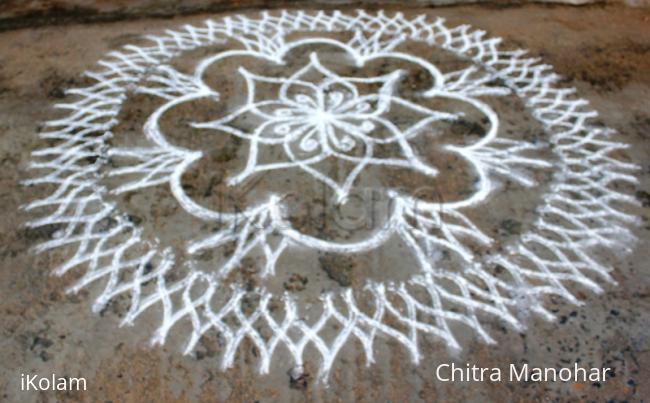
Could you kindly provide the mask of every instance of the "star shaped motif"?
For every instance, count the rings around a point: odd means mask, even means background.
[[[432,110],[396,96],[394,88],[402,73],[398,70],[386,75],[370,78],[342,77],[322,65],[316,53],[311,53],[308,64],[287,78],[267,77],[252,73],[243,68],[239,70],[248,85],[247,103],[234,112],[218,120],[193,124],[195,128],[211,129],[228,133],[250,141],[250,151],[245,169],[228,180],[229,185],[238,184],[257,172],[294,167],[302,169],[329,186],[336,192],[338,201],[344,201],[356,179],[368,164],[396,166],[413,169],[431,177],[436,176],[439,171],[418,158],[407,140],[421,133],[428,124],[436,121],[457,119],[458,115]],[[313,166],[329,158],[337,158],[353,163],[354,167],[340,183]],[[278,145],[284,149],[287,161],[263,164],[257,160],[260,147]],[[387,116],[393,107],[399,107],[419,116],[419,120],[404,129],[395,124]],[[399,158],[378,158],[374,152],[376,145],[397,144],[401,154]],[[279,86],[275,99],[263,99],[256,88],[263,84]],[[259,122],[254,128],[248,130],[237,127],[235,122],[244,117]],[[361,93],[360,87],[378,87],[375,92]]]

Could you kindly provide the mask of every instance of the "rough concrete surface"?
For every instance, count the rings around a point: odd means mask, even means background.
[[[37,135],[43,122],[61,115],[51,106],[65,98],[64,90],[85,84],[82,72],[91,68],[107,52],[138,41],[139,37],[221,14],[195,14],[178,17],[24,28],[0,33],[0,344],[0,401],[20,402],[87,401],[116,402],[163,401],[295,402],[304,401],[346,402],[353,401],[610,401],[650,401],[650,244],[650,11],[614,5],[596,5],[579,8],[536,5],[502,6],[478,5],[407,10],[446,18],[450,25],[468,24],[504,39],[504,46],[525,48],[545,61],[599,111],[601,123],[618,131],[616,139],[632,146],[620,157],[640,165],[638,188],[630,189],[642,206],[629,211],[641,217],[642,224],[633,230],[639,239],[631,255],[611,256],[617,286],[607,285],[602,295],[574,290],[584,304],[578,307],[549,297],[545,304],[559,319],[550,323],[533,316],[526,320],[526,333],[518,333],[495,321],[486,325],[498,344],[486,345],[470,334],[462,335],[463,350],[451,353],[440,341],[422,339],[423,360],[416,366],[397,343],[379,343],[375,363],[367,368],[359,345],[348,345],[334,366],[327,387],[313,383],[314,363],[306,363],[307,377],[293,383],[284,360],[273,361],[270,375],[257,375],[255,348],[242,348],[232,369],[221,372],[218,367],[218,341],[205,337],[192,354],[181,355],[184,339],[173,335],[163,347],[151,347],[148,340],[158,321],[153,313],[129,327],[118,327],[126,302],[118,300],[98,315],[91,314],[92,289],[71,296],[63,292],[76,276],[73,272],[61,277],[51,276],[51,269],[64,258],[58,253],[33,254],[29,249],[52,236],[56,228],[26,229],[24,223],[35,216],[19,207],[44,194],[49,189],[19,185],[32,174],[27,169],[31,152],[44,145]],[[506,368],[511,362],[543,367],[570,366],[576,361],[590,367],[612,366],[614,377],[602,383],[439,382],[432,376],[438,364],[451,362]],[[321,255],[313,271],[278,273],[276,286],[315,299],[322,288],[355,285],[362,281],[354,265],[364,266],[364,261]],[[87,378],[87,392],[20,392],[20,373],[55,374]],[[174,213],[163,194],[142,195],[144,199],[116,201],[145,223],[174,226]],[[505,237],[521,232],[526,208],[514,212],[498,207],[484,224]],[[236,144],[219,144],[208,163],[227,164],[240,158]],[[210,177],[198,175],[189,179],[190,188],[210,203]],[[510,194],[503,202],[519,207],[535,201],[537,191]],[[438,184],[448,198],[461,191],[471,177]],[[125,109],[135,128],[147,107],[146,98]],[[186,224],[169,231],[170,243],[193,229]],[[534,124],[513,117],[512,129],[535,131]],[[165,124],[172,126],[183,119],[182,109]],[[318,224],[298,222],[310,231],[324,231]],[[367,265],[370,277],[386,275]],[[19,14],[3,11],[5,18],[16,18]],[[502,104],[504,114],[513,105]],[[330,236],[346,238],[346,234],[335,233]],[[190,141],[210,141],[198,136]],[[201,113],[200,104],[190,110]]]
[[[70,0],[51,0],[31,1],[9,0],[0,4],[0,30],[22,27],[86,21],[113,21],[128,18],[157,17],[167,17],[204,12],[217,12],[243,9],[291,7],[326,8],[335,8],[343,6],[373,8],[394,7],[405,3],[398,0],[316,0],[305,4],[299,0],[193,0],[180,2],[174,1],[141,0],[133,1],[116,0],[108,1]],[[409,0],[408,4],[413,7],[429,7],[459,4],[468,4],[485,2],[490,4],[511,5],[528,2],[547,3],[561,3],[575,6],[598,3],[619,3],[634,7],[649,7],[649,0],[498,0]]]

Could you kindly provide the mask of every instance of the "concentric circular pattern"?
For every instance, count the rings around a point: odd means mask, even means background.
[[[148,38],[150,43],[111,53],[90,76],[95,84],[68,92],[76,98],[57,107],[71,111],[65,118],[49,122],[50,131],[41,135],[57,143],[34,153],[39,176],[29,183],[55,185],[55,193],[26,207],[44,212],[31,226],[55,224],[63,228],[38,249],[67,248],[70,257],[55,272],[61,275],[73,269],[83,272],[71,292],[99,281],[104,287],[92,308],[97,312],[118,295],[129,295],[130,306],[123,323],[131,323],[147,309],[160,310],[163,320],[152,341],[162,343],[172,328],[184,321],[192,327],[187,353],[207,331],[220,334],[222,367],[230,367],[243,340],[248,338],[257,348],[261,373],[266,373],[278,348],[288,351],[297,368],[317,354],[321,379],[325,379],[339,351],[348,340],[358,339],[370,363],[377,338],[391,338],[407,348],[414,362],[419,361],[418,337],[437,336],[452,348],[461,348],[453,331],[468,325],[484,342],[494,342],[481,323],[497,319],[521,331],[520,314],[531,312],[553,319],[542,303],[545,296],[554,295],[578,304],[570,289],[578,285],[599,293],[598,281],[612,281],[593,248],[625,248],[633,237],[626,227],[636,219],[620,209],[633,198],[616,190],[617,182],[635,183],[633,167],[612,155],[625,146],[609,139],[610,131],[592,123],[596,115],[571,89],[555,88],[558,77],[522,51],[498,50],[499,41],[464,26],[448,29],[440,19],[359,12],[355,14],[286,12],[255,17],[227,17]]]

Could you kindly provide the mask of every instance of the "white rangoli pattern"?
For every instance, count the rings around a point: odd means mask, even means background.
[[[261,373],[268,372],[275,350],[284,345],[298,369],[303,367],[305,350],[311,345],[320,356],[320,379],[325,380],[341,347],[352,338],[360,342],[370,365],[376,337],[393,338],[407,349],[414,363],[420,361],[419,338],[426,334],[440,337],[450,348],[461,348],[450,327],[456,322],[471,327],[484,342],[495,343],[478,318],[495,317],[516,329],[524,329],[517,313],[526,309],[551,320],[554,316],[541,305],[544,295],[557,295],[574,304],[580,303],[567,286],[576,283],[600,293],[601,289],[592,276],[612,282],[608,267],[590,254],[592,246],[628,248],[633,237],[627,228],[636,218],[620,210],[620,203],[634,203],[633,198],[613,188],[614,182],[635,183],[634,166],[610,155],[626,146],[609,139],[610,131],[592,123],[596,115],[569,89],[555,88],[558,77],[522,51],[498,50],[499,39],[486,39],[483,32],[465,26],[446,28],[444,20],[358,12],[354,14],[289,12],[262,14],[260,18],[228,17],[153,37],[149,46],[127,46],[99,63],[103,70],[87,74],[97,82],[89,87],[69,90],[78,100],[57,106],[71,111],[68,117],[48,122],[50,130],[41,136],[59,143],[35,152],[33,166],[44,174],[27,182],[58,187],[49,197],[32,202],[27,209],[51,209],[30,226],[60,225],[57,235],[37,248],[41,251],[62,247],[72,248],[72,255],[55,272],[60,275],[80,266],[85,272],[70,289],[73,293],[100,279],[107,280],[92,309],[100,312],[110,300],[122,294],[130,295],[130,308],[123,321],[129,325],[144,311],[159,305],[164,315],[153,341],[162,344],[173,325],[188,319],[193,330],[185,352],[191,352],[204,333],[217,330],[223,339],[222,368],[231,367],[242,340],[248,338],[258,349]],[[472,144],[444,148],[466,160],[478,176],[476,190],[462,200],[430,203],[392,189],[384,189],[393,202],[387,224],[363,240],[336,242],[300,232],[284,218],[282,196],[274,194],[237,214],[213,210],[193,201],[180,182],[188,167],[203,157],[202,152],[173,145],[160,128],[160,117],[180,105],[204,98],[219,103],[219,92],[202,81],[206,69],[229,58],[251,57],[280,66],[294,49],[323,44],[341,49],[360,70],[369,62],[384,58],[416,65],[431,75],[432,87],[418,95],[425,99],[450,99],[480,112],[488,126],[486,134]],[[441,172],[417,155],[409,142],[417,136],[434,135],[429,125],[457,120],[461,114],[438,111],[397,95],[395,88],[404,72],[399,70],[373,77],[342,76],[322,63],[318,52],[311,52],[304,67],[277,78],[239,69],[248,90],[245,103],[220,119],[190,124],[196,128],[237,137],[250,144],[246,168],[228,178],[228,186],[238,186],[256,173],[271,175],[278,170],[298,169],[332,189],[338,203],[345,201],[358,176],[370,165],[402,167],[433,178]],[[392,236],[403,240],[419,264],[419,273],[406,282],[368,282],[363,290],[323,294],[320,317],[307,322],[295,295],[284,293],[279,316],[268,308],[274,295],[263,287],[250,291],[225,279],[255,249],[264,255],[261,277],[273,275],[279,258],[288,247],[301,246],[315,250],[350,254],[379,248]],[[202,220],[223,224],[213,235],[188,241],[185,251],[190,255],[232,243],[235,251],[213,272],[202,271],[154,239],[148,239],[109,196],[167,184],[183,209]],[[536,185],[531,169],[554,170],[550,188],[541,200],[534,225],[502,253],[478,256],[467,244],[489,245],[494,241],[469,220],[463,211],[479,205],[497,190],[493,177],[502,177],[528,187]],[[517,95],[545,129],[557,161],[550,163],[534,156],[536,144],[500,137],[498,115],[481,97]],[[122,105],[131,92],[154,95],[165,102],[148,117],[143,132],[150,147],[108,147]],[[396,50],[404,41],[420,42],[450,52],[475,65],[445,74],[425,59]],[[191,49],[222,43],[233,39],[241,46],[201,60],[192,76],[178,71],[167,63]],[[355,164],[347,176],[338,182],[314,166],[331,157]],[[464,266],[462,271],[447,271],[436,266],[431,254],[442,248],[452,252]],[[289,33],[300,32],[350,32],[353,38],[344,43],[327,37],[286,40]],[[269,146],[281,146],[287,160],[261,163],[257,153]],[[395,125],[387,115],[396,106],[418,117],[406,127]],[[399,157],[376,156],[374,148],[386,144],[398,146]],[[262,84],[278,87],[271,100],[262,98],[256,89]],[[232,122],[247,116],[259,122],[252,130],[242,129]],[[132,161],[125,166],[105,169],[111,157]],[[181,266],[189,267],[184,277],[174,280],[168,275]],[[108,188],[99,182],[104,178],[122,179],[119,186]],[[498,266],[509,276],[497,276],[489,269]],[[366,93],[360,89],[374,86],[378,90]]]

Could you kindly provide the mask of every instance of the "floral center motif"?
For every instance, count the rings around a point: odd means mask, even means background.
[[[185,78],[174,70],[166,72],[179,80],[191,80],[192,84],[182,96],[173,97],[152,114],[145,125],[145,135],[162,150],[177,157],[170,180],[173,194],[184,209],[199,218],[210,221],[234,220],[232,214],[205,204],[188,192],[181,179],[189,172],[198,169],[197,162],[206,156],[203,149],[173,145],[167,138],[170,133],[160,122],[171,112],[184,107],[191,112],[195,102],[213,102],[221,96],[221,88],[208,86],[205,79],[206,71],[236,57],[252,59],[255,63],[241,64],[230,78],[245,83],[245,97],[240,104],[216,119],[194,119],[189,125],[216,140],[229,136],[245,143],[245,153],[235,158],[246,163],[225,173],[224,181],[232,192],[253,182],[253,177],[275,178],[283,171],[293,175],[282,188],[255,199],[240,200],[233,210],[245,220],[255,215],[259,204],[277,212],[269,225],[273,230],[311,247],[345,251],[346,247],[332,240],[338,238],[308,224],[295,226],[306,221],[296,210],[303,206],[313,204],[313,200],[288,200],[294,197],[301,199],[305,183],[296,184],[293,194],[287,191],[299,173],[326,187],[332,194],[323,202],[351,209],[348,197],[368,186],[376,188],[383,193],[386,205],[379,208],[384,216],[377,219],[374,227],[366,231],[355,229],[342,234],[339,239],[356,239],[364,245],[378,245],[393,234],[406,213],[419,211],[437,215],[445,209],[455,210],[481,202],[490,192],[489,184],[484,179],[487,165],[478,153],[495,139],[498,127],[496,112],[478,96],[498,96],[509,93],[507,89],[489,83],[487,79],[466,80],[477,72],[471,68],[446,74],[426,60],[395,51],[377,52],[377,56],[363,55],[350,45],[336,40],[312,38],[284,44],[284,49],[272,58],[254,51],[228,52],[207,57],[199,63],[192,77]],[[466,171],[476,176],[468,182],[472,189],[463,196],[449,201],[421,198],[421,188],[440,175],[440,162],[455,164],[455,177]],[[481,137],[464,144],[444,145],[449,126],[460,119],[467,125],[488,125]],[[364,184],[364,173],[371,169],[381,169],[380,178],[395,169],[408,173],[409,180],[402,180],[399,185],[380,186]],[[404,91],[403,85],[413,71],[423,72],[425,78],[416,77],[424,85],[415,92]],[[202,250],[215,243],[194,240],[188,248],[192,251]],[[353,61],[352,67],[333,64],[331,59]],[[372,63],[385,66],[387,73],[369,69]],[[521,162],[541,166],[545,163],[524,158]],[[116,191],[129,190],[141,183],[126,184]],[[477,231],[477,238],[486,243],[488,238]],[[266,74],[278,66],[282,67],[276,75]],[[452,245],[459,250],[464,249],[455,240]],[[322,52],[324,46],[337,53]],[[328,63],[323,62],[324,54],[328,54]],[[449,155],[456,155],[450,163]]]
[[[427,126],[434,122],[444,120],[451,121],[457,118],[455,114],[432,110],[396,96],[394,90],[403,72],[399,70],[383,76],[368,78],[339,76],[321,63],[316,52],[312,52],[309,57],[309,63],[289,77],[268,77],[252,73],[241,67],[238,72],[245,78],[248,90],[248,102],[234,113],[214,121],[195,123],[194,127],[230,133],[251,142],[251,151],[246,169],[229,179],[229,184],[235,185],[257,172],[297,166],[335,190],[339,202],[345,200],[356,179],[366,165],[385,165],[402,167],[415,170],[432,177],[437,176],[437,169],[416,156],[408,140],[422,133]],[[357,165],[341,183],[313,167],[331,157],[351,162]],[[282,145],[289,163],[258,164],[257,159],[258,149],[265,145]],[[399,128],[388,115],[397,106],[417,117],[416,122],[406,129]],[[400,156],[396,158],[376,158],[375,151],[376,147],[394,145],[400,149]],[[253,115],[259,123],[251,130],[242,130],[232,123],[246,115]],[[258,86],[264,84],[278,86],[275,99],[259,99]],[[359,85],[373,88],[373,92],[363,93],[358,89]]]

